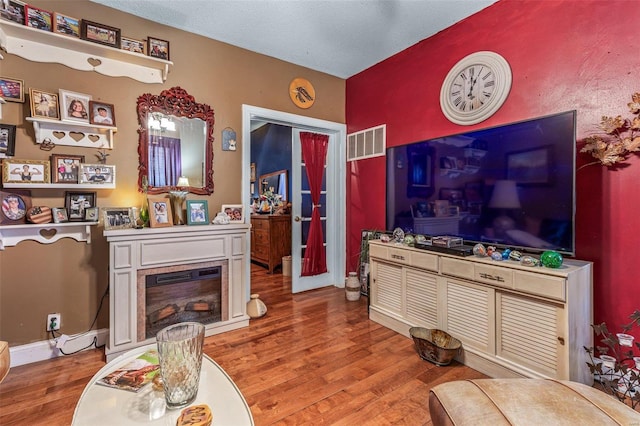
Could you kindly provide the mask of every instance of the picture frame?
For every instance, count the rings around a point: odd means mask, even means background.
[[[4,190],[0,190],[0,225],[22,224],[26,223],[26,217],[28,210],[32,207],[31,196],[31,192],[27,190],[16,190],[10,191]]]
[[[550,146],[543,146],[536,148],[527,150],[510,152],[506,154],[507,176],[507,180],[514,180],[518,185],[529,186],[543,186],[550,185],[552,177],[550,173],[552,160],[552,152]]]
[[[99,208],[97,207],[90,207],[85,209],[85,215],[84,220],[88,222],[97,222],[99,219]]]
[[[121,37],[121,49],[129,51],[134,53],[138,53],[146,55],[146,45],[144,41],[126,37]]]
[[[187,225],[205,225],[209,224],[208,201],[206,200],[187,200],[186,203]]]
[[[55,223],[62,223],[69,222],[67,211],[65,208],[52,208],[51,210],[54,224]]]
[[[89,123],[89,102],[92,98],[91,95],[69,91],[64,89],[59,89],[60,111],[61,120]]]
[[[93,124],[109,126],[115,126],[115,120],[114,105],[112,104],[89,100],[89,109],[90,123]]]
[[[136,227],[133,213],[133,208],[129,207],[109,207],[102,209],[103,225],[105,230],[128,229]]]
[[[82,155],[58,154],[52,154],[50,159],[51,167],[51,181],[54,183],[78,183],[80,165],[85,162],[85,157]]]
[[[169,61],[170,60],[169,41],[164,40],[153,37],[147,37],[147,55],[153,57]]]
[[[97,206],[97,199],[96,192],[77,192],[67,191],[65,194],[65,208],[68,215],[68,219],[70,222],[79,221],[85,221],[85,209]]]
[[[81,20],[67,15],[62,14],[58,12],[54,12],[53,21],[53,31],[54,33],[72,37],[80,38],[80,24]]]
[[[111,184],[115,182],[116,169],[115,165],[95,164],[80,164],[78,183],[81,184]]]
[[[28,4],[25,4],[25,24],[29,27],[34,28],[45,31],[51,32],[53,27],[53,12],[38,8]]]
[[[149,215],[150,227],[168,227],[173,226],[171,203],[169,199],[161,196],[148,196]]]
[[[222,211],[228,215],[230,219],[230,223],[244,223],[245,216],[244,213],[244,206],[241,204],[222,204]]]
[[[21,1],[15,0],[4,0],[0,2],[1,7],[0,12],[0,17],[3,19],[18,23],[18,24],[23,25],[25,24],[25,7],[26,3]]]
[[[51,93],[32,88],[29,89],[30,99],[30,104],[31,116],[35,118],[43,118],[55,120],[60,120],[59,107],[59,98],[58,94]]]
[[[92,42],[101,44],[119,49],[121,44],[121,29],[82,19],[81,24],[81,30],[80,34],[82,39]]]
[[[24,80],[7,77],[0,77],[0,95],[5,101],[9,102],[13,102],[24,103],[25,99],[24,90]]]
[[[251,163],[250,166],[250,182],[253,183],[256,181],[256,163]]]
[[[15,152],[16,125],[0,124],[0,157],[5,156],[14,156]]]
[[[49,161],[12,159],[5,159],[3,162],[3,183],[14,183],[33,184],[50,183],[50,165]]]

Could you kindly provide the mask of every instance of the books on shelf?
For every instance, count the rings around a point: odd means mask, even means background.
[[[152,349],[145,352],[133,360],[121,366],[114,371],[99,379],[96,383],[106,386],[130,391],[137,392],[147,384],[151,382],[156,375],[159,374],[159,357],[156,349]]]

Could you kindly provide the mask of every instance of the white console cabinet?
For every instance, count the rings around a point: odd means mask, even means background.
[[[473,256],[463,257],[412,248],[396,244],[371,241],[369,246],[371,275],[370,319],[407,336],[412,326],[441,329],[462,341],[463,349],[457,359],[461,362],[492,377],[518,377],[551,378],[591,384],[593,379],[586,364],[588,357],[584,347],[593,347],[592,318],[592,266],[590,262],[566,260],[561,268],[527,267],[513,261],[498,261]]]

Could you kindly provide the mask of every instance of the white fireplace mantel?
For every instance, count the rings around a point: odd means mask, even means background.
[[[146,344],[153,343],[154,339],[138,339],[137,320],[138,313],[137,300],[137,283],[138,271],[171,266],[178,266],[213,261],[227,261],[228,281],[228,292],[228,319],[206,325],[207,336],[248,326],[249,318],[246,313],[248,278],[245,271],[247,241],[249,233],[249,224],[231,224],[224,225],[180,226],[157,228],[111,230],[103,232],[109,244],[110,269],[109,278],[110,312],[109,338],[105,352],[108,361],[129,350]]]

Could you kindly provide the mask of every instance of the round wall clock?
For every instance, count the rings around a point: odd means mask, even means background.
[[[291,81],[289,88],[289,95],[294,104],[300,108],[306,109],[311,107],[315,101],[316,94],[313,85],[307,80],[303,78],[296,78]]]
[[[512,77],[511,70],[507,61],[497,53],[488,51],[479,51],[466,56],[453,66],[447,75],[442,85],[440,96],[441,109],[446,117],[452,122],[462,125],[470,125],[478,123],[490,117],[502,106],[508,95],[511,87]]]

